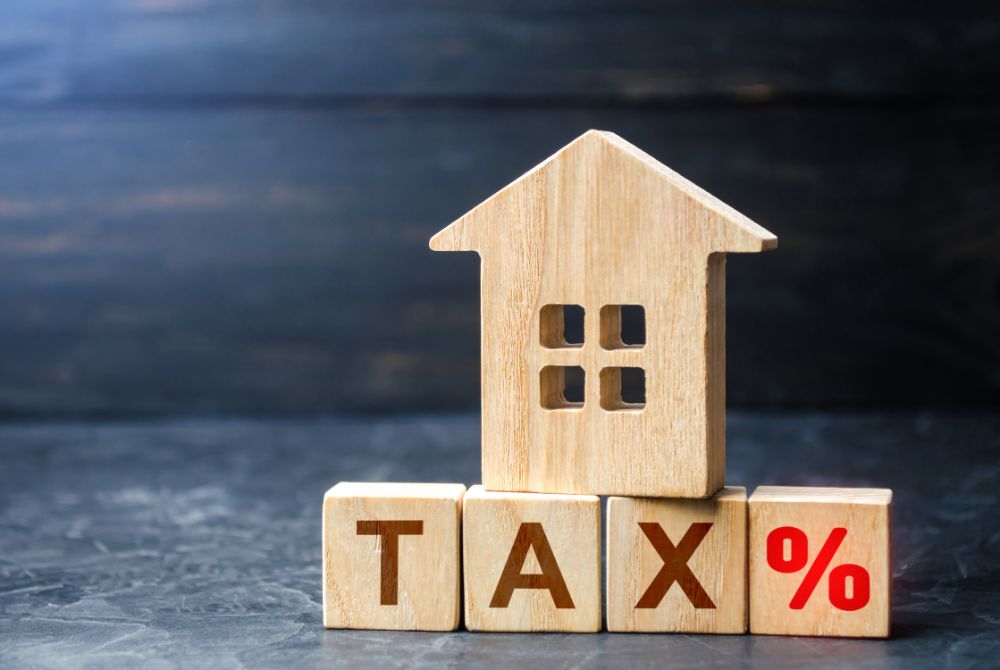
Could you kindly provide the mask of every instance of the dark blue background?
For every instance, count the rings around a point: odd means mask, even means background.
[[[729,400],[734,406],[811,408],[997,405],[1000,396],[1000,12],[990,3],[716,1],[356,2],[224,0],[4,0],[0,19],[0,416],[116,416],[216,413],[298,414],[476,408],[479,399],[478,264],[474,255],[433,255],[425,246],[430,235],[589,127],[615,131],[777,233],[780,249],[762,256],[731,257],[729,268]]]

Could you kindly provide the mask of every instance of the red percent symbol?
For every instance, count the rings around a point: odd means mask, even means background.
[[[835,608],[846,611],[856,611],[866,606],[870,599],[870,573],[861,566],[854,564],[842,564],[831,568],[828,579],[829,601]],[[768,565],[778,573],[796,573],[808,565],[808,538],[800,528],[784,526],[775,529],[768,535],[766,553]],[[832,561],[838,549],[847,535],[847,528],[833,528],[792,598],[789,607],[794,610],[803,609]],[[852,593],[848,596],[847,589],[848,578],[852,583]],[[788,558],[784,557],[786,541],[790,549]]]

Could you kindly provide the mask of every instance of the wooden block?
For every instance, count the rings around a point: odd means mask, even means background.
[[[464,500],[463,537],[466,628],[475,631],[534,631],[597,632],[601,626],[600,542],[601,508],[596,496],[492,492],[485,491],[482,486],[472,486]]]
[[[711,499],[701,500],[613,497],[608,499],[607,522],[607,628],[613,632],[676,632],[744,634],[747,628],[747,495],[744,487],[725,487]]]
[[[328,628],[345,628],[450,631],[458,627],[460,619],[460,572],[459,539],[465,486],[460,484],[368,483],[341,482],[325,494],[323,518],[323,601],[324,625]]]
[[[749,500],[749,518],[750,632],[760,634],[887,638],[890,631],[891,586],[891,491],[887,489],[781,487],[766,486],[757,488]]]
[[[589,131],[435,235],[429,245],[436,251],[478,251],[482,260],[482,479],[487,489],[638,496],[706,498],[721,489],[725,476],[725,256],[729,252],[759,252],[777,247],[777,237],[616,135],[607,132]],[[571,322],[582,314],[582,329]]]

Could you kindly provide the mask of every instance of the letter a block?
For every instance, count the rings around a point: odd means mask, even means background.
[[[749,500],[750,529],[749,554],[750,586],[750,631],[759,634],[859,637],[885,637],[889,636],[891,575],[890,542],[892,492],[887,489],[818,488],[765,486],[757,489]]]
[[[596,632],[601,628],[600,577],[600,500],[597,496],[494,492],[487,492],[480,486],[472,486],[465,497],[463,519],[465,606],[466,625],[469,630],[521,632],[533,631]]]
[[[325,493],[323,518],[323,604],[324,626],[334,628],[452,631],[458,627],[460,614],[460,577],[459,544],[464,484],[358,483],[341,482]]]
[[[607,516],[607,627],[611,632],[676,632],[744,634],[747,626],[747,571],[746,564],[747,496],[744,487],[727,487],[708,500],[609,497]]]

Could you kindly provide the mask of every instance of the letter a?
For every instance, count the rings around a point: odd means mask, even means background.
[[[575,609],[574,604],[541,523],[521,523],[490,604],[490,608],[504,608],[508,606],[515,589],[548,589],[557,609]],[[533,550],[542,572],[538,574],[521,574],[521,570],[530,548]]]

